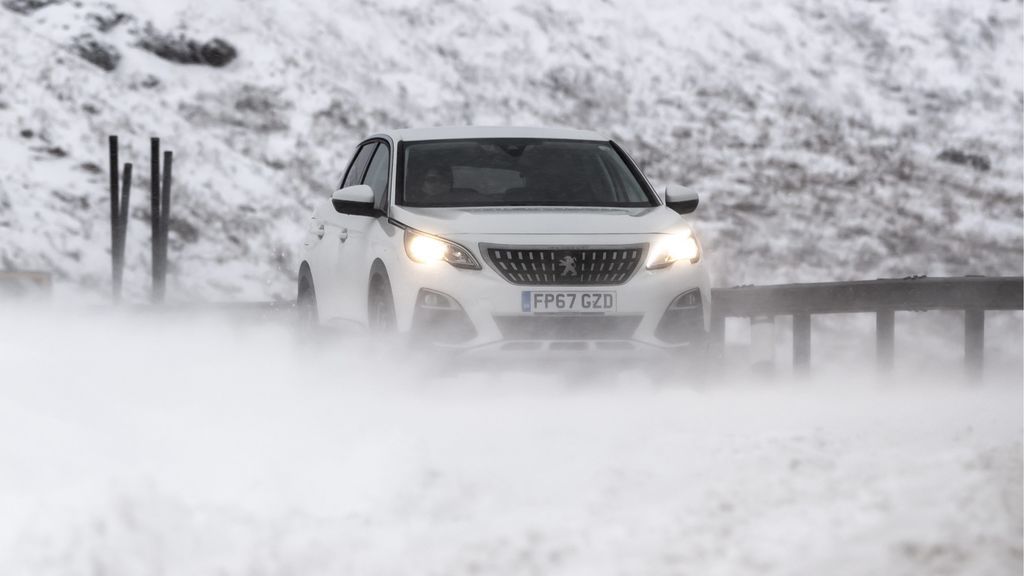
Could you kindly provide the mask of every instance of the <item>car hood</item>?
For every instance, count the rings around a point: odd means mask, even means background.
[[[541,235],[564,234],[638,234],[667,232],[685,226],[685,220],[678,214],[662,206],[641,208],[528,207],[413,208],[394,206],[392,212],[392,218],[405,225],[424,232],[441,236],[476,235]]]

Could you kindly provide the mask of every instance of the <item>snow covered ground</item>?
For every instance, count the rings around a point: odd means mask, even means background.
[[[348,340],[310,349],[282,325],[156,314],[140,318],[71,306],[68,301],[105,299],[109,285],[106,136],[122,135],[122,159],[136,165],[126,270],[127,300],[143,301],[148,291],[147,137],[159,134],[176,153],[169,296],[172,300],[284,298],[294,293],[296,247],[313,198],[327,193],[359,138],[382,128],[450,124],[566,125],[600,130],[624,143],[655,182],[692,184],[705,196],[696,221],[718,284],[858,279],[916,274],[1021,274],[1024,250],[1024,94],[1022,2],[990,0],[807,1],[723,0],[712,4],[658,0],[449,0],[445,2],[330,0],[0,0],[0,269],[44,269],[57,275],[54,308],[0,307],[0,575],[574,574],[871,575],[1022,573],[1022,315],[989,315],[985,382],[960,382],[962,317],[954,313],[898,314],[896,374],[881,380],[863,366],[872,353],[870,317],[815,319],[813,379],[756,378],[743,368],[743,323],[730,322],[731,369],[704,382],[663,382],[630,365],[599,375],[584,369],[542,374],[504,370],[436,376],[390,353],[389,343]],[[238,59],[223,69],[167,62],[138,45],[151,31],[203,41],[221,36],[239,48]],[[106,72],[75,53],[83,35],[117,52],[118,66]],[[779,319],[779,358],[785,357],[789,326]]]
[[[319,349],[300,343],[286,327],[199,317],[110,317],[97,311],[5,309],[0,336],[0,575],[507,574],[710,574],[735,575],[1020,574],[1022,567],[1022,394],[1018,367],[969,386],[938,376],[952,372],[940,363],[907,365],[893,382],[835,364],[808,381],[757,380],[740,371],[701,384],[656,382],[635,367],[586,379],[568,373],[524,374],[510,371],[431,377],[390,355],[387,343],[341,341]]]

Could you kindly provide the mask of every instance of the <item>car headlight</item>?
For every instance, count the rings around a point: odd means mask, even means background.
[[[421,263],[446,262],[457,268],[472,269],[480,269],[480,266],[472,254],[465,248],[455,243],[432,236],[406,229],[404,239],[406,253],[413,261]]]
[[[699,245],[692,231],[688,230],[682,233],[668,235],[654,243],[646,262],[647,269],[651,270],[665,268],[678,261],[687,261],[691,263],[699,262],[701,254]]]

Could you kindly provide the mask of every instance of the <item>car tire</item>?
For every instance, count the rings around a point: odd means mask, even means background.
[[[306,267],[303,267],[299,275],[296,303],[296,318],[299,328],[304,332],[311,332],[315,329],[319,322],[317,301],[316,294],[311,275]]]
[[[390,333],[395,331],[397,325],[394,300],[390,282],[386,271],[381,270],[372,274],[370,280],[368,302],[368,325],[371,331],[378,333]]]

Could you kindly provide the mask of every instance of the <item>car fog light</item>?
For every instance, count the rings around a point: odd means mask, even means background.
[[[696,289],[684,293],[675,298],[670,305],[670,309],[690,309],[700,307],[702,303],[700,291]]]
[[[411,329],[414,343],[457,344],[471,340],[476,334],[476,330],[462,306],[452,297],[436,291],[424,288],[419,291]]]
[[[426,309],[436,309],[440,310],[457,309],[462,308],[454,299],[444,294],[426,289],[421,289],[418,301],[418,307]]]
[[[668,343],[677,344],[698,342],[706,336],[705,332],[703,303],[699,289],[692,289],[674,298],[663,315],[655,331],[656,337]]]

